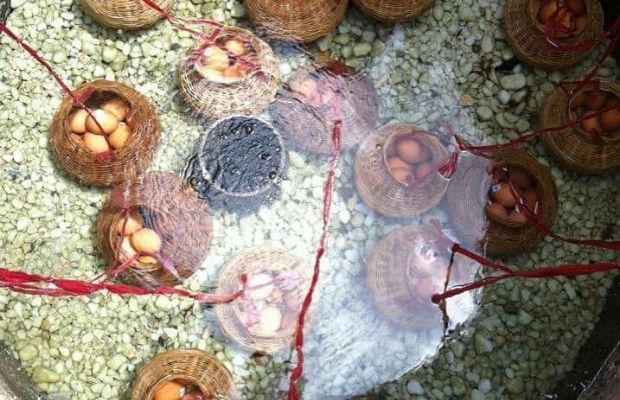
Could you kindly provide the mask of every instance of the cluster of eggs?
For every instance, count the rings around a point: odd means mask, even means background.
[[[330,103],[335,96],[335,90],[332,78],[326,73],[321,73],[317,72],[313,74],[307,74],[307,76],[297,78],[290,83],[290,90],[300,98],[304,103],[314,107],[320,107]]]
[[[256,326],[248,327],[253,329],[258,335],[268,337],[273,335],[282,329],[286,329],[294,324],[296,316],[301,309],[302,302],[301,293],[296,284],[290,285],[281,284],[281,280],[278,273],[270,272],[261,272],[249,276],[246,288],[246,294],[258,314],[258,321]],[[253,318],[245,318],[248,322]],[[251,312],[249,309],[244,312]]]
[[[121,218],[118,223],[117,228],[117,232],[121,239],[121,251],[125,258],[130,258],[138,255],[137,261],[144,264],[157,264],[158,260],[154,256],[161,250],[162,244],[161,237],[154,230],[143,227],[139,219],[136,216],[130,215],[126,218]]]
[[[433,162],[431,153],[427,147],[419,141],[407,136],[400,138],[389,145],[386,154],[386,159],[387,165],[392,176],[398,181],[407,185],[412,184],[429,176],[435,169]]]
[[[560,38],[564,38],[574,34],[580,33],[586,28],[588,21],[586,6],[583,0],[533,0],[532,6],[535,14],[538,20],[541,24],[546,24],[551,18],[554,25],[563,29],[550,32],[554,37]]]
[[[615,94],[594,87],[593,89],[579,92],[573,96],[571,103],[571,111],[577,115],[581,121],[583,129],[592,134],[610,138],[616,138],[620,137],[620,98]]]
[[[92,110],[90,115],[85,109],[79,109],[72,113],[69,119],[69,127],[72,133],[71,138],[88,149],[95,154],[107,153],[113,149],[119,149],[126,145],[128,139],[132,132],[131,128],[128,126],[127,121],[130,110],[129,104],[120,98],[113,98],[104,103],[99,109]]]
[[[153,400],[208,400],[210,397],[205,396],[196,385],[190,384],[186,384],[182,381],[174,380],[164,384],[155,392]]]
[[[427,306],[431,304],[429,300],[433,294],[441,291],[445,282],[445,264],[446,260],[438,256],[434,248],[430,247],[428,243],[425,243],[421,246],[416,246],[416,250],[410,257],[407,270],[409,286],[416,299],[420,301]]]
[[[195,64],[196,71],[204,78],[211,82],[225,84],[230,84],[238,82],[242,80],[246,74],[246,71],[238,61],[242,56],[246,54],[246,48],[242,42],[234,39],[229,39],[220,44],[216,44],[205,47],[202,51]]]
[[[505,221],[517,224],[524,224],[528,221],[525,216],[519,212],[517,205],[521,197],[527,209],[533,212],[538,201],[537,187],[535,181],[529,173],[522,169],[517,167],[511,167],[509,168],[498,168],[493,175],[493,185],[489,191],[489,201],[486,206],[486,212],[501,221]]]

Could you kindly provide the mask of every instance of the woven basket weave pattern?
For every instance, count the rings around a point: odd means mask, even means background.
[[[160,13],[154,10],[140,0],[79,0],[80,5],[94,20],[101,24],[114,29],[131,30],[136,30],[146,28],[155,24],[161,17]],[[155,0],[155,3],[159,5],[164,11],[170,12],[177,0]]]
[[[436,0],[352,0],[362,12],[378,20],[389,23],[398,23],[407,21],[415,18],[423,14],[431,8]]]

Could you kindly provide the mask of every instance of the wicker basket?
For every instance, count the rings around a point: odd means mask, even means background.
[[[365,203],[385,216],[397,218],[417,216],[431,209],[440,203],[448,187],[448,180],[443,177],[436,171],[425,179],[411,186],[401,183],[394,178],[386,165],[384,148],[391,140],[402,135],[409,135],[429,149],[433,162],[438,165],[448,157],[448,153],[434,134],[424,131],[412,125],[399,123],[385,126],[369,136],[360,147],[355,164],[355,181],[357,190]]]
[[[89,96],[85,102],[86,106],[93,108],[98,106],[112,96],[121,98],[129,104],[131,109],[128,124],[133,131],[124,147],[115,150],[112,157],[102,160],[97,160],[94,154],[80,143],[71,138],[72,133],[69,127],[69,117],[76,108],[72,98],[68,96],[64,99],[54,117],[51,129],[51,142],[53,151],[60,166],[70,175],[75,178],[81,183],[103,187],[114,185],[136,176],[147,168],[159,143],[160,135],[160,126],[155,111],[146,98],[131,88],[121,83],[101,80],[80,86],[75,92],[77,96]]]
[[[494,166],[517,167],[529,173],[534,180],[538,189],[542,212],[545,225],[550,227],[554,223],[557,213],[557,190],[552,177],[548,169],[540,164],[537,160],[524,150],[520,149],[499,151],[489,159],[477,156],[463,157],[458,166],[456,172],[451,181],[447,196],[447,207],[453,226],[466,245],[472,245],[486,253],[495,256],[516,254],[535,247],[544,237],[528,224],[516,224],[498,221],[492,218],[488,218],[484,210],[487,203],[487,194],[492,184],[490,172]]]
[[[153,25],[162,18],[161,14],[147,5],[141,0],[78,0],[81,7],[96,21],[101,24],[114,29],[131,30],[139,30]],[[177,0],[154,0],[164,11],[170,12]]]
[[[378,96],[373,83],[366,75],[359,73],[337,61],[332,60],[298,70],[289,82],[299,82],[309,78],[319,78],[326,81],[329,88],[334,88],[334,98],[326,104],[314,106],[303,101],[298,94],[288,88],[270,109],[276,127],[293,146],[300,150],[323,154],[329,154],[332,150],[332,134],[336,118],[341,120],[341,146],[344,150],[360,143],[375,127],[378,116]],[[339,102],[339,116],[334,115],[333,102]]]
[[[155,172],[143,175],[129,183],[125,183],[114,189],[99,215],[97,225],[99,247],[104,257],[110,263],[125,261],[116,259],[116,251],[119,238],[117,227],[125,219],[118,204],[120,200],[127,203],[132,216],[139,218],[144,226],[156,231],[163,241],[160,255],[171,262],[181,280],[188,278],[201,266],[208,252],[213,234],[212,218],[207,207],[181,179],[172,173],[162,172]],[[179,279],[166,271],[160,263],[147,264],[136,261],[121,277],[126,281],[150,287],[176,285],[182,282]]]
[[[399,23],[414,19],[429,10],[435,2],[435,0],[352,0],[355,4],[363,13],[383,22],[390,23]]]
[[[236,392],[232,375],[220,361],[212,355],[204,351],[193,349],[179,349],[165,352],[157,356],[140,370],[133,385],[131,397],[132,400],[153,400],[156,391],[164,384],[173,381],[178,381],[198,386],[202,393],[212,398],[222,396],[233,399]]]
[[[304,283],[296,287],[292,292],[299,301],[299,309],[294,312],[288,309],[288,313],[284,315],[281,327],[276,333],[268,334],[261,333],[260,329],[255,325],[248,327],[243,320],[243,312],[240,307],[242,299],[233,303],[216,305],[215,310],[221,326],[224,333],[234,341],[246,349],[271,354],[288,347],[292,344],[296,328],[297,316],[301,308],[301,304],[308,288],[310,281],[304,261],[286,251],[266,246],[262,246],[242,253],[225,266],[220,276],[217,293],[227,293],[241,289],[240,276],[246,274],[250,278],[259,273],[286,274],[292,274],[299,278]]]
[[[259,69],[251,72],[240,81],[232,83],[218,83],[207,80],[198,71],[195,67],[198,55],[206,46],[203,42],[199,42],[197,46],[190,50],[180,66],[179,75],[180,93],[196,112],[210,119],[218,119],[234,114],[252,115],[261,112],[273,101],[281,84],[278,61],[270,46],[248,30],[234,27],[223,27],[217,36],[216,43],[222,43],[227,40],[234,39],[245,44],[250,55],[245,58],[257,65]]]
[[[508,41],[516,56],[524,62],[534,66],[546,69],[566,69],[579,63],[595,46],[588,51],[580,51],[556,48],[548,42],[545,36],[544,27],[537,19],[531,6],[532,0],[508,0],[505,8],[504,21]],[[560,42],[571,45],[592,41],[598,41],[603,31],[604,23],[603,11],[599,0],[584,0],[588,17],[588,23],[585,29],[574,37],[566,39],[556,39]]]
[[[349,0],[281,0],[277,1],[269,0],[245,0],[245,5],[252,23],[263,33],[274,39],[298,43],[307,43],[318,39],[326,35],[336,27],[344,18]]]
[[[578,173],[585,174],[600,174],[614,172],[620,170],[620,138],[604,138],[602,142],[595,142],[591,136],[579,125],[575,127],[543,134],[542,139],[548,151],[564,166]],[[545,104],[543,111],[540,115],[540,129],[563,126],[569,123],[570,96],[560,88],[550,95]],[[620,84],[616,82],[600,81],[602,89],[620,96]]]

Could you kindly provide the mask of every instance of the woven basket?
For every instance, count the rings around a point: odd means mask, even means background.
[[[193,349],[179,349],[165,352],[157,356],[140,370],[133,385],[131,397],[132,400],[153,400],[156,391],[164,384],[173,381],[185,382],[198,386],[202,393],[214,399],[218,395],[233,399],[236,391],[234,385],[233,377],[226,367],[214,356],[204,351]]]
[[[245,0],[245,5],[252,23],[263,33],[271,38],[284,41],[299,43],[305,43],[313,41],[325,36],[337,26],[345,16],[348,0]]]
[[[131,30],[139,30],[153,25],[162,18],[160,13],[151,8],[140,0],[78,0],[81,7],[96,21],[101,24],[114,29]],[[170,12],[177,0],[154,0],[164,11]]]
[[[263,272],[278,273],[290,273],[297,274],[304,282],[303,287],[297,287],[294,294],[299,295],[299,299],[303,299],[309,286],[310,281],[304,261],[286,251],[266,246],[261,246],[242,253],[226,265],[221,274],[217,290],[218,294],[228,293],[241,289],[240,276],[246,274],[250,277],[255,274]],[[240,300],[232,303],[216,305],[215,310],[223,332],[234,341],[243,347],[252,351],[257,351],[269,354],[274,353],[291,345],[294,339],[298,312],[285,314],[282,324],[282,328],[272,335],[261,334],[256,327],[247,327],[242,319],[243,313],[240,308]]]
[[[539,191],[539,198],[541,202],[544,224],[549,227],[553,226],[557,213],[557,190],[550,171],[524,150],[520,149],[502,150],[488,159],[476,156],[462,158],[451,181],[447,196],[447,210],[455,229],[466,245],[472,245],[490,255],[495,256],[516,254],[535,247],[543,238],[531,225],[500,222],[492,218],[488,218],[484,210],[487,202],[487,194],[492,184],[492,180],[489,172],[493,166],[518,167],[529,173],[534,180]]]
[[[251,72],[240,81],[233,83],[215,83],[204,78],[195,68],[196,55],[206,46],[200,41],[197,46],[190,50],[180,66],[179,75],[180,93],[196,112],[210,119],[218,119],[234,114],[252,115],[261,112],[273,101],[281,84],[278,61],[270,46],[248,30],[234,27],[223,27],[215,40],[219,43],[231,39],[235,39],[245,44],[250,49],[252,55],[248,59],[260,66],[259,70]]]
[[[127,102],[131,108],[129,126],[133,130],[125,146],[114,151],[113,157],[103,160],[97,160],[94,154],[81,144],[71,138],[72,133],[69,127],[69,117],[76,108],[72,98],[68,96],[64,99],[54,117],[51,129],[51,142],[57,161],[62,169],[81,183],[103,187],[114,185],[136,176],[147,168],[159,143],[160,135],[160,126],[155,111],[146,98],[131,88],[121,83],[101,80],[80,86],[75,92],[77,96],[89,96],[85,102],[86,106],[93,108],[98,106],[111,96],[119,97]]]
[[[532,0],[508,0],[505,8],[504,21],[508,41],[516,56],[524,62],[534,66],[546,69],[565,69],[580,63],[595,46],[587,51],[564,50],[556,48],[547,41],[544,32],[544,27],[537,19],[531,7]],[[572,45],[592,41],[597,42],[603,32],[604,22],[603,11],[599,0],[584,0],[588,17],[588,23],[585,29],[574,37],[562,40],[557,38],[558,42]]]
[[[124,218],[118,205],[119,200],[126,201],[133,216],[140,218],[143,226],[148,227],[158,233],[162,240],[161,256],[171,261],[181,280],[188,278],[201,266],[208,252],[213,234],[212,218],[207,207],[181,179],[172,173],[162,172],[156,172],[143,175],[129,183],[125,183],[114,189],[98,216],[97,229],[99,247],[107,263],[121,262],[125,259],[117,260],[115,253],[120,237],[117,233],[117,228]],[[182,282],[164,269],[161,264],[144,264],[136,261],[121,277],[126,281],[150,287],[163,286],[174,286]]]
[[[606,138],[598,144],[579,124],[575,127],[543,134],[542,139],[548,151],[564,166],[580,174],[600,174],[614,172],[620,170],[620,138],[610,139]],[[570,97],[560,87],[548,97],[540,117],[540,129],[563,126],[569,123],[569,115]],[[620,96],[620,83],[600,80],[602,89]]]
[[[301,81],[310,77],[321,77],[327,81],[329,86],[334,88],[334,92],[339,92],[330,102],[316,107],[302,101],[297,94],[288,88],[271,108],[270,111],[276,127],[293,146],[300,150],[323,154],[329,154],[332,150],[332,136],[335,120],[340,119],[342,123],[341,130],[341,146],[344,150],[360,143],[375,127],[378,116],[378,96],[373,83],[366,75],[359,73],[337,61],[332,60],[321,64],[302,68],[295,73],[290,82]],[[333,102],[339,102],[339,116],[334,115]],[[334,73],[334,68],[344,72]]]
[[[435,2],[435,0],[352,0],[355,4],[363,13],[383,22],[390,23],[399,23],[414,19],[429,10]]]
[[[385,126],[369,136],[362,144],[358,153],[355,164],[355,181],[357,190],[365,203],[385,216],[397,218],[417,216],[433,208],[441,201],[448,187],[448,181],[436,171],[427,178],[410,187],[396,180],[391,174],[385,162],[384,147],[392,138],[407,134],[411,134],[413,138],[428,148],[432,157],[432,161],[438,165],[447,158],[448,154],[435,135],[424,131],[412,125],[399,123]]]

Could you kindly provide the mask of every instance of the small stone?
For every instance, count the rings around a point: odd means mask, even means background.
[[[342,209],[338,214],[340,222],[344,224],[348,224],[349,223],[351,219],[351,215],[349,211],[345,209]]]
[[[462,20],[467,21],[471,21],[475,19],[475,16],[470,6],[466,4],[463,3],[459,8],[459,16]]]
[[[511,97],[510,93],[504,90],[501,90],[498,94],[498,98],[501,104],[506,104],[510,101]]]
[[[240,3],[235,3],[232,7],[231,12],[231,16],[234,18],[241,18],[245,16],[246,15],[246,11],[244,5]]]
[[[61,377],[56,373],[44,367],[35,367],[32,378],[35,382],[40,384],[43,383],[55,383],[60,381]]]
[[[477,116],[478,115],[482,121],[486,121],[490,120],[493,116],[493,112],[490,107],[485,106],[481,106],[476,109]]]
[[[493,51],[493,40],[492,38],[487,36],[488,37],[484,37],[481,42],[481,50],[485,53],[489,53]]]
[[[23,361],[28,361],[33,359],[38,355],[38,351],[36,347],[32,345],[25,345],[19,352],[19,358]]]
[[[350,41],[350,35],[348,34],[339,34],[334,37],[333,41],[339,44],[343,45],[347,45]]]
[[[533,317],[525,311],[523,310],[522,309],[519,313],[518,319],[520,324],[524,325],[528,325],[533,321]]]
[[[123,365],[127,363],[127,358],[121,354],[117,354],[111,358],[106,364],[106,366],[112,370],[117,371]]]
[[[509,90],[519,90],[526,86],[527,82],[526,77],[522,74],[518,73],[518,74],[507,75],[500,78],[500,83],[503,88]]]
[[[10,5],[12,8],[16,8],[20,7],[25,4],[28,0],[11,0]]]
[[[478,390],[482,393],[487,393],[491,391],[492,386],[491,382],[487,379],[481,379],[478,386]]]
[[[156,299],[155,304],[155,306],[159,309],[163,311],[168,311],[172,309],[173,305],[169,298],[166,296],[160,296]]]
[[[483,393],[476,389],[473,389],[471,393],[471,400],[485,400],[486,398],[486,397]]]
[[[480,333],[476,333],[474,338],[475,342],[475,346],[477,353],[481,354],[490,352],[492,351],[494,347],[493,342],[492,342],[487,338]]]
[[[412,380],[408,382],[407,387],[409,394],[416,395],[422,395],[425,393],[424,389],[421,385],[417,380]]]
[[[107,46],[103,48],[102,55],[102,59],[104,62],[109,64],[112,63],[117,56],[119,51],[114,47]]]
[[[474,99],[468,94],[463,94],[459,100],[459,104],[463,107],[471,107],[474,103]]]
[[[360,43],[353,46],[353,54],[357,57],[365,56],[369,54],[371,52],[372,48],[371,44],[367,43]]]

